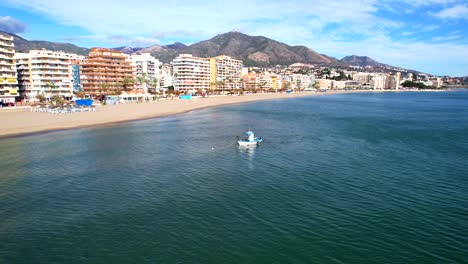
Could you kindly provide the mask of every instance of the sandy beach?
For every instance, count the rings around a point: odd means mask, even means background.
[[[0,137],[6,137],[30,134],[49,131],[88,127],[138,120],[146,119],[177,114],[199,109],[216,106],[241,103],[264,100],[283,99],[305,96],[319,96],[331,94],[363,92],[361,91],[328,91],[327,93],[305,92],[298,92],[289,94],[285,93],[259,94],[255,94],[239,96],[213,96],[206,98],[198,98],[192,101],[188,100],[170,99],[160,101],[143,103],[133,103],[114,105],[100,106],[96,112],[88,112],[68,114],[57,114],[30,112],[0,112],[0,123],[3,124],[0,130]]]

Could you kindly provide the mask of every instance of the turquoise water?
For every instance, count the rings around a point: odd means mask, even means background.
[[[0,263],[468,263],[468,90],[453,92],[392,93],[333,95],[258,102],[207,109],[176,116],[90,129],[82,129],[0,140]],[[234,144],[236,137],[249,127],[266,140],[257,148],[240,149]]]

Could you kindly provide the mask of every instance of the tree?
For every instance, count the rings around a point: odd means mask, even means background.
[[[52,94],[52,90],[56,88],[55,84],[51,81],[47,82],[46,81],[45,85],[47,89],[49,94]]]
[[[125,77],[122,81],[122,86],[123,84],[124,91],[128,91],[128,87],[134,84],[135,80],[132,78]]]
[[[36,97],[39,101],[40,103],[44,103],[46,100],[45,96],[41,94],[37,95]]]
[[[216,82],[217,90],[219,90],[218,86],[219,88],[220,86],[222,93],[224,90],[225,86],[225,82],[223,81],[218,81]]]
[[[173,94],[175,89],[173,85],[169,86],[166,88],[168,89],[167,92],[169,94]]]
[[[62,96],[56,95],[53,97],[52,97],[51,101],[54,105],[59,106],[63,106],[64,104],[64,100]]]
[[[258,86],[261,92],[262,90],[262,93],[265,89],[267,84],[267,81],[265,80],[261,80],[258,84]]]
[[[158,88],[159,84],[159,79],[157,78],[150,78],[152,79],[148,80],[148,83],[152,88],[154,92],[154,93],[159,92],[157,88]]]
[[[142,89],[143,84],[148,82],[147,78],[146,80],[146,75],[148,74],[144,73],[143,74],[142,76],[138,76],[136,77],[136,81],[139,85],[139,88]]]
[[[347,77],[346,76],[344,73],[345,72],[340,71],[339,74],[339,76],[336,76],[331,79],[333,79],[339,81],[346,80]]]
[[[210,89],[206,92],[209,93],[209,91],[214,90],[218,87],[216,87],[217,85],[217,83],[215,82],[210,82]]]
[[[407,80],[401,84],[404,87],[412,87],[420,89],[424,89],[428,88],[425,84],[421,83],[412,82],[412,81]]]
[[[101,83],[99,92],[102,93],[106,93],[108,89],[108,84],[106,82],[102,82],[104,83]]]
[[[75,92],[75,95],[79,98],[84,98],[85,93],[83,92]]]

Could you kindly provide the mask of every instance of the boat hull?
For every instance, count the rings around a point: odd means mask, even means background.
[[[262,138],[258,138],[260,139],[256,139],[252,141],[247,141],[239,140],[238,143],[240,146],[248,146],[260,144],[263,140]]]

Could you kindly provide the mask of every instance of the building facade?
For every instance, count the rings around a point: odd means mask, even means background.
[[[155,58],[148,53],[141,54],[131,55],[130,59],[134,68],[134,76],[137,78],[136,83],[137,88],[146,92],[149,89],[155,92],[159,92],[160,84],[160,68],[161,64],[158,59]]]
[[[81,60],[85,57],[74,54],[71,54],[59,51],[41,50],[32,50],[28,53],[16,53],[15,56],[18,75],[19,88],[21,96],[27,101],[38,101],[38,95],[43,96],[46,100],[50,100],[55,96],[60,96],[68,100],[73,97],[73,76],[72,61],[77,60]]]
[[[79,64],[72,64],[72,68],[73,84],[73,91],[76,92],[80,92],[82,91],[81,82],[81,75],[80,77],[81,65]]]
[[[242,61],[230,57],[228,56],[223,55],[211,58],[210,59],[210,72],[211,70],[210,80],[211,90],[227,90],[240,89],[241,85],[241,79],[242,75],[243,65]]]
[[[134,71],[129,56],[119,51],[103,48],[92,48],[88,56],[81,65],[81,84],[83,88],[83,92],[94,95],[101,94],[119,94],[121,90],[129,90],[133,89],[134,81],[133,83]]]
[[[175,90],[191,92],[195,92],[198,90],[206,90],[210,89],[210,63],[209,59],[204,58],[194,57],[189,54],[181,54],[172,61],[173,84]]]
[[[0,34],[0,102],[7,103],[14,103],[16,97],[19,97],[17,75],[14,56],[15,56],[13,37],[5,35]]]

